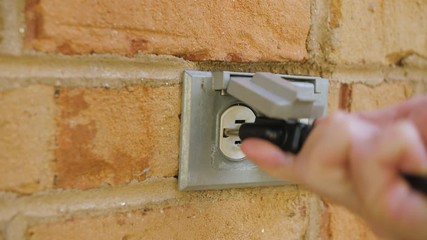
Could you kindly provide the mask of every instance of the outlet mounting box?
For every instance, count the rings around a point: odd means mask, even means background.
[[[219,189],[239,187],[247,187],[288,184],[289,182],[271,177],[262,171],[244,157],[238,161],[229,158],[220,150],[220,141],[222,136],[221,116],[233,106],[245,106],[253,110],[256,116],[265,116],[280,118],[306,119],[311,120],[324,115],[327,111],[328,85],[327,80],[319,77],[284,75],[265,73],[214,72],[194,71],[185,71],[183,81],[180,146],[180,157],[178,183],[180,190],[198,190]],[[258,88],[256,81],[267,84],[266,89]],[[262,92],[267,98],[259,98],[258,91]],[[269,103],[272,107],[265,108]],[[284,88],[282,92],[276,89]]]

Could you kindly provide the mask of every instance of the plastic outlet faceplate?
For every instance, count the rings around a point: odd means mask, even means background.
[[[229,160],[234,161],[240,161],[244,160],[245,155],[240,149],[240,145],[241,141],[239,136],[228,136],[225,131],[227,129],[232,129],[237,130],[241,124],[246,123],[251,123],[255,122],[256,116],[254,112],[250,108],[243,105],[234,105],[225,110],[221,115],[220,119],[219,148],[222,154],[224,154]]]
[[[245,158],[240,161],[233,161],[220,151],[220,141],[222,134],[221,117],[226,110],[235,105],[245,105],[252,109],[258,117],[258,115],[278,114],[278,109],[283,109],[275,105],[269,110],[265,109],[268,113],[264,113],[262,109],[257,109],[254,105],[264,108],[267,101],[262,101],[262,105],[258,105],[259,99],[253,102],[252,94],[258,95],[257,91],[268,93],[269,89],[256,89],[249,87],[243,82],[244,89],[240,92],[239,87],[234,86],[234,97],[226,93],[230,82],[237,80],[237,85],[242,84],[242,81],[251,81],[255,74],[250,73],[186,71],[183,80],[183,95],[181,121],[180,150],[179,177],[179,190],[196,190],[219,189],[238,187],[281,185],[289,183],[269,176],[263,172]],[[286,108],[291,109],[293,113],[300,113],[299,109],[306,112],[294,117],[311,119],[326,114],[328,85],[326,80],[321,78],[284,75],[274,75],[290,82],[290,93],[296,95],[291,98],[286,97],[286,101],[282,101]],[[307,104],[311,100],[312,112],[307,111]],[[273,101],[281,93],[275,90]],[[236,98],[247,99],[242,102]],[[268,77],[269,74],[257,77]],[[293,117],[286,114],[285,109],[286,118]],[[272,87],[277,88],[273,83]],[[289,84],[285,84],[287,88]]]

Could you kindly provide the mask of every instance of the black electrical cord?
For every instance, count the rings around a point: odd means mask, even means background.
[[[282,150],[296,154],[300,151],[304,143],[313,127],[314,125],[302,123],[296,120],[280,120],[261,117],[258,117],[254,123],[245,123],[240,126],[238,135],[242,141],[248,138],[260,138],[271,142],[281,148]],[[414,175],[405,173],[402,173],[402,175],[412,188],[427,195],[427,177]]]

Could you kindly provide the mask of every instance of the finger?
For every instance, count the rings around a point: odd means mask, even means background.
[[[412,124],[406,122],[402,122],[385,128],[380,135],[353,148],[355,152],[352,153],[351,162],[352,175],[358,192],[368,214],[379,222],[390,221],[397,221],[405,225],[409,221],[418,221],[422,219],[424,223],[427,221],[427,202],[422,195],[412,190],[400,175],[401,171],[416,172],[425,171],[427,165],[425,151],[420,138]],[[413,206],[402,206],[407,203],[411,203]],[[404,213],[400,212],[403,210],[407,211]],[[398,219],[405,216],[405,219]],[[419,210],[414,210],[416,206]]]
[[[269,174],[275,177],[295,182],[299,182],[299,180],[295,174],[294,167],[294,156],[291,154],[284,153],[280,148],[273,144],[267,141],[260,139],[250,138],[243,141],[241,145],[241,149],[248,159],[259,166],[263,170]]]
[[[378,152],[377,150],[378,158],[377,164],[378,162],[379,167],[390,167],[392,168],[397,166],[398,170],[410,173],[418,174],[422,175],[427,173],[427,158],[426,151],[423,145],[423,142],[418,131],[414,126],[414,124],[408,121],[401,121],[384,129],[384,132],[377,142]],[[374,153],[373,157],[376,157]]]
[[[301,175],[307,175],[304,180],[310,184],[312,182],[318,183],[317,178],[326,179],[344,178],[348,153],[351,142],[351,138],[352,132],[351,128],[355,127],[354,119],[348,114],[338,112],[325,119],[315,127],[307,140],[297,158],[297,165],[302,167],[300,168]]]
[[[298,175],[301,179],[308,187],[332,200],[351,208],[353,210],[357,211],[358,207],[358,199],[353,185],[351,181],[349,166],[349,154],[354,135],[366,135],[373,131],[370,124],[362,121],[348,114],[337,113],[333,115],[315,127],[309,137],[301,152],[296,158],[296,168]]]
[[[395,122],[409,117],[410,114],[414,111],[418,111],[424,109],[427,104],[427,96],[420,96],[422,97],[417,97],[404,102],[400,103],[378,110],[363,112],[357,114],[358,117],[376,124],[382,125]]]
[[[427,198],[426,198],[415,192],[402,182],[398,182],[395,186],[391,187],[389,191],[387,191],[385,197],[386,201],[385,206],[387,207],[386,210],[389,214],[385,215],[387,219],[391,222],[399,223],[397,225],[399,228],[401,225],[401,229],[393,229],[403,232],[410,232],[414,233],[414,236],[406,239],[427,239],[427,229],[425,228],[425,224],[427,220]],[[415,232],[411,231],[413,229],[422,229],[423,233],[419,232]]]
[[[424,145],[427,149],[427,129],[426,125],[427,113],[427,108],[424,106],[412,111],[408,118],[409,122],[410,121],[416,126],[417,130],[421,137],[424,143]]]
[[[399,124],[396,128],[396,135],[401,135],[406,134],[403,140],[405,140],[404,144],[400,145],[402,149],[401,150],[403,157],[397,160],[398,165],[399,163],[399,169],[403,172],[423,176],[427,176],[427,154],[426,149],[424,145],[421,133],[417,127],[416,129],[412,122],[405,121]],[[396,150],[396,156],[400,153]],[[393,164],[391,160],[389,164]]]
[[[332,137],[338,137],[344,139],[347,134],[348,126],[350,125],[349,122],[352,118],[350,114],[340,111],[338,111],[333,114],[327,117],[316,120],[314,127],[308,138],[304,144],[302,149],[301,154],[305,156],[307,153],[320,146],[320,144],[326,144],[325,140]],[[319,148],[323,148],[325,147],[329,148],[333,148],[333,143],[325,145]],[[330,162],[328,161],[339,160],[336,158],[329,158],[324,160]],[[300,157],[302,158],[301,162],[311,158],[306,157]],[[340,146],[345,144],[347,141],[341,141]],[[332,151],[328,152],[336,155],[337,151]],[[338,145],[334,150],[341,149]]]

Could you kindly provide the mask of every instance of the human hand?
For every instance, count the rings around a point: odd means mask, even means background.
[[[337,203],[345,206],[362,216],[380,236],[399,239],[427,239],[427,197],[412,189],[401,176],[401,172],[422,175],[427,175],[427,129],[425,125],[427,117],[427,97],[421,97],[389,108],[377,111],[354,114],[339,112],[318,121],[300,153],[296,155],[285,153],[277,147],[269,142],[257,139],[248,139],[243,142],[241,147],[246,156],[271,175],[306,185],[307,187]]]

